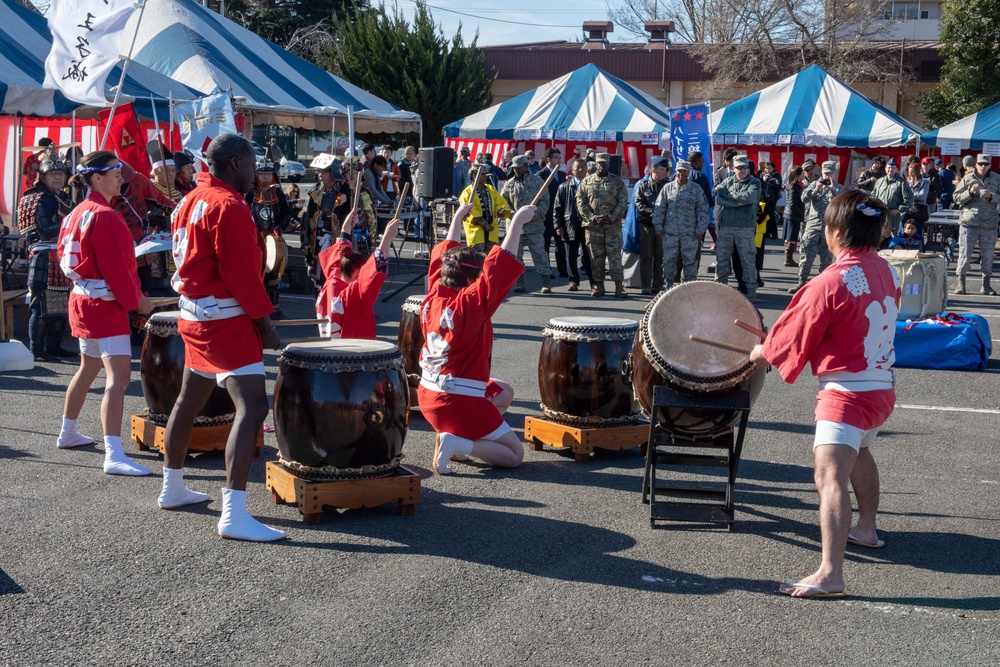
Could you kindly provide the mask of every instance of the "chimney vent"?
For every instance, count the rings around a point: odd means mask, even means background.
[[[611,48],[607,35],[608,33],[613,32],[613,22],[609,21],[585,21],[583,24],[583,29],[586,34],[583,49],[588,50],[597,49],[602,50]]]

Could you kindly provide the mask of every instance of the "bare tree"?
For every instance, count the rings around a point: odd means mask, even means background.
[[[729,97],[733,88],[758,88],[761,81],[785,78],[812,64],[817,64],[849,84],[859,81],[892,83],[901,88],[910,75],[898,65],[898,51],[876,41],[893,21],[890,15],[891,0],[760,0],[756,2],[741,0],[621,0],[618,5],[609,0],[609,14],[623,29],[637,35],[645,35],[644,22],[655,18],[674,21],[677,39],[700,63],[712,78],[699,86],[698,95],[710,98]]]

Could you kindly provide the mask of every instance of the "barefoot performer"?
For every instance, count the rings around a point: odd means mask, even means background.
[[[876,516],[879,500],[878,470],[869,448],[894,406],[894,332],[900,297],[900,284],[894,269],[876,253],[887,212],[883,204],[863,191],[852,190],[838,195],[830,203],[825,216],[825,238],[836,261],[798,292],[761,345],[755,347],[750,359],[775,366],[785,381],[793,383],[808,362],[821,383],[815,412],[816,430],[814,442],[815,480],[819,496],[822,559],[819,569],[805,578],[782,585],[779,592],[795,597],[814,598],[843,597],[845,589],[843,567],[846,543],[878,549],[884,545],[876,532]],[[853,530],[849,483],[858,501],[858,520]]]
[[[268,412],[262,348],[277,349],[281,344],[268,316],[274,310],[263,283],[263,242],[244,197],[255,178],[255,155],[251,143],[236,135],[224,133],[213,140],[206,151],[210,170],[199,178],[197,188],[187,195],[173,219],[173,254],[177,269],[172,284],[181,295],[178,328],[185,345],[185,366],[181,391],[166,426],[164,481],[158,505],[165,510],[206,501],[209,495],[188,490],[183,483],[183,467],[196,415],[206,402],[216,382],[228,390],[237,412],[226,447],[226,480],[218,532],[222,537],[252,541],[272,541],[284,538],[285,532],[265,526],[249,515],[246,506],[246,486],[252,462],[257,434]]]
[[[117,195],[122,184],[121,163],[112,152],[96,151],[85,156],[76,168],[72,183],[78,188],[90,187],[90,193],[63,224],[59,238],[61,271],[75,283],[69,298],[69,319],[73,336],[80,338],[81,364],[67,390],[62,428],[57,443],[59,449],[93,444],[93,440],[77,432],[76,423],[90,387],[103,366],[107,377],[101,409],[105,451],[104,473],[133,476],[149,475],[151,470],[130,460],[121,447],[121,432],[124,398],[131,374],[131,356],[129,311],[137,309],[144,314],[151,311],[150,300],[141,293],[133,241],[123,216],[109,206],[109,201]]]
[[[509,406],[508,385],[489,387],[493,335],[491,318],[525,269],[516,258],[522,226],[534,217],[535,205],[523,206],[514,216],[502,245],[491,249],[486,256],[472,248],[461,245],[462,223],[473,207],[464,203],[455,213],[446,239],[433,249],[429,269],[429,292],[421,307],[421,326],[425,341],[420,356],[422,378],[417,393],[422,414],[439,436],[432,467],[440,474],[451,474],[447,462],[453,457],[473,456],[492,465],[511,468],[519,466],[523,458],[523,444],[505,422],[496,404],[505,401]],[[487,389],[500,396],[487,397]]]

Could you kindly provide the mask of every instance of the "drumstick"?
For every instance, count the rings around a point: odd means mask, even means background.
[[[328,321],[324,319],[294,319],[290,320],[272,320],[271,324],[276,327],[281,326],[290,326],[311,325],[322,324]]]
[[[402,193],[400,194],[398,204],[394,215],[394,219],[398,219],[401,213],[405,200],[411,185],[408,181],[404,186]]]
[[[360,187],[362,176],[363,169],[359,170],[356,181],[356,186],[354,196],[353,206],[352,210],[356,211],[358,207],[358,204],[360,196]]]
[[[767,337],[767,333],[752,326],[738,319],[734,323],[736,326],[763,339]]]
[[[539,201],[544,193],[547,192],[549,185],[555,174],[557,170],[556,169],[552,169],[549,174],[542,187],[535,196],[530,205],[535,207]]]
[[[314,342],[321,342],[331,340],[331,339],[325,337],[319,336],[315,336],[311,337],[304,337],[284,339],[281,340],[282,345],[295,344]]]
[[[747,355],[750,355],[752,351],[751,349],[719,341],[715,341],[691,334],[689,338],[691,341]]]

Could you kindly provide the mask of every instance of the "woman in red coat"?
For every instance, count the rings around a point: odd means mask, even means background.
[[[121,172],[122,164],[112,152],[96,151],[85,156],[78,165],[72,183],[79,188],[90,188],[89,197],[75,209],[62,227],[59,238],[61,270],[74,284],[69,303],[69,317],[72,334],[80,340],[81,365],[68,387],[65,401],[63,423],[57,447],[68,448],[93,444],[93,440],[77,432],[76,422],[92,383],[103,367],[107,377],[101,409],[105,451],[104,473],[135,476],[150,474],[151,470],[130,460],[122,450],[121,437],[124,397],[131,375],[131,352],[129,322],[129,311],[137,309],[144,314],[151,310],[150,302],[140,291],[133,240],[122,214],[109,207],[110,200],[119,193],[123,182]]]
[[[327,321],[318,325],[321,337],[336,339],[343,338],[376,339],[376,321],[374,309],[380,290],[387,276],[391,244],[397,234],[400,220],[394,218],[387,224],[379,247],[368,257],[352,250],[351,237],[356,212],[352,211],[344,221],[342,234],[335,243],[320,253],[318,257],[326,279],[316,303],[317,318]]]

